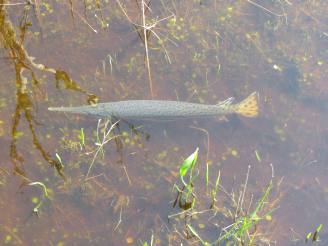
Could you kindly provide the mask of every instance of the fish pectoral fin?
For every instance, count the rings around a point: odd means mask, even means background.
[[[258,116],[259,112],[258,99],[259,96],[257,92],[254,92],[251,94],[245,99],[239,103],[235,105],[234,106],[234,112],[241,115],[245,117],[254,117]]]

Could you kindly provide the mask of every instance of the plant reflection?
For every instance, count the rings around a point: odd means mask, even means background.
[[[18,128],[22,117],[25,117],[29,127],[32,137],[32,141],[34,146],[41,154],[44,160],[57,170],[58,174],[64,178],[62,167],[58,160],[54,159],[42,145],[36,132],[35,127],[37,124],[33,114],[34,108],[32,101],[32,95],[29,94],[28,87],[28,83],[32,82],[32,85],[38,87],[40,84],[34,70],[37,70],[54,74],[57,82],[57,88],[60,82],[63,82],[66,89],[84,93],[88,98],[88,103],[93,103],[97,101],[97,97],[83,89],[79,86],[77,82],[73,81],[66,72],[54,69],[38,63],[34,62],[35,57],[29,56],[23,45],[26,32],[32,24],[28,20],[28,12],[31,8],[31,6],[27,4],[24,9],[24,11],[19,23],[19,39],[16,35],[15,30],[11,22],[7,17],[8,15],[5,6],[4,1],[0,0],[0,40],[4,48],[8,51],[10,60],[14,66],[15,70],[16,88],[16,106],[13,118],[13,124],[11,130],[12,140],[10,146],[10,154],[14,167],[14,171],[24,177],[26,177],[23,164],[24,159],[17,149],[18,137]],[[26,72],[28,76],[25,75]]]

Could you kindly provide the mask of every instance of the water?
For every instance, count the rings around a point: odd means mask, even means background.
[[[141,245],[153,237],[157,245],[187,245],[199,240],[187,233],[185,223],[192,225],[203,240],[212,241],[217,239],[222,228],[233,223],[228,211],[237,211],[232,201],[237,199],[248,176],[243,211],[247,211],[249,202],[253,210],[271,179],[273,188],[261,216],[274,209],[271,217],[265,218],[257,227],[257,244],[303,245],[307,234],[323,224],[318,245],[327,244],[326,222],[328,218],[326,150],[328,145],[327,112],[328,105],[327,76],[328,44],[326,16],[328,5],[325,1],[292,3],[284,1],[259,5],[251,1],[236,2],[222,1],[152,1],[146,15],[149,25],[157,23],[148,33],[152,94],[147,70],[141,18],[140,3],[131,1],[120,6],[117,1],[93,3],[84,6],[82,1],[71,6],[65,1],[43,1],[33,9],[31,5],[1,6],[0,115],[1,168],[0,173],[0,231],[2,243],[24,245]],[[144,122],[140,121],[122,122],[112,133],[113,138],[98,155],[85,179],[95,154],[97,119],[83,116],[49,112],[48,106],[68,106],[127,99],[145,99],[178,100],[212,104],[232,96],[239,100],[256,90],[260,93],[261,115],[254,119],[233,117],[192,121]],[[173,190],[174,184],[180,184],[179,164],[197,148],[200,147],[197,168],[200,174],[194,184],[197,204],[192,212],[202,212],[191,217],[173,216],[184,211],[178,206],[173,207],[177,192]],[[209,163],[209,187],[213,187],[220,171],[222,188],[217,193],[216,209],[209,210],[211,201],[205,181],[206,163]],[[42,185],[27,185],[33,182],[41,182],[48,187],[49,198],[42,198]],[[81,148],[80,129],[84,129],[85,146]],[[44,64],[49,69],[44,69],[32,64],[30,57],[35,57],[34,64]],[[42,200],[37,216],[33,211]],[[122,7],[130,19],[123,13]]]

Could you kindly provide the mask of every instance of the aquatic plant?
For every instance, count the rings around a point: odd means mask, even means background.
[[[323,226],[323,224],[319,224],[316,229],[313,233],[311,232],[308,233],[305,240],[307,242],[311,240],[312,242],[316,242],[320,240],[319,233],[321,230]]]
[[[85,180],[87,180],[90,174],[92,168],[97,157],[100,152],[103,153],[104,153],[104,145],[108,143],[110,141],[117,137],[118,136],[113,135],[112,133],[114,128],[115,128],[119,121],[114,122],[116,123],[110,124],[111,122],[110,120],[106,120],[104,125],[102,129],[101,128],[101,119],[99,119],[98,121],[97,128],[97,132],[96,130],[97,136],[97,140],[95,143],[95,144],[97,147],[94,153],[92,161],[89,167],[85,177]]]
[[[39,210],[42,205],[44,201],[44,199],[49,199],[49,196],[48,189],[44,183],[37,181],[35,182],[31,182],[27,185],[34,186],[39,186],[41,187],[43,192],[41,198],[42,199],[34,199],[37,204],[33,209],[33,212],[37,214],[37,215],[39,214]]]
[[[183,189],[179,189],[178,186],[175,186],[179,193],[178,200],[180,208],[181,206],[188,207],[193,206],[195,201],[195,197],[193,193],[193,189],[194,187],[193,183],[194,179],[199,175],[194,176],[194,172],[193,172],[198,158],[198,154],[199,148],[196,148],[196,150],[189,157],[184,160],[180,167],[179,172],[181,181],[183,185]],[[188,172],[188,180],[187,183],[184,179]],[[191,201],[190,202],[190,197],[192,197]]]
[[[174,203],[174,207],[178,203],[180,208],[184,210],[175,214],[169,215],[169,219],[181,215],[185,215],[186,228],[189,234],[195,237],[204,245],[218,245],[222,244],[227,245],[252,245],[257,242],[266,240],[264,236],[257,232],[257,226],[262,220],[271,221],[271,214],[275,209],[273,203],[268,206],[268,199],[273,187],[273,180],[271,179],[264,192],[251,211],[251,204],[248,205],[248,210],[244,209],[245,203],[246,189],[249,177],[250,165],[248,168],[245,184],[236,202],[234,194],[229,195],[231,199],[231,208],[226,207],[220,208],[217,204],[218,201],[217,194],[220,189],[228,194],[220,184],[220,171],[211,190],[205,195],[211,199],[210,209],[198,211],[198,207],[203,207],[206,200],[203,196],[196,196],[195,188],[195,181],[199,174],[194,175],[196,163],[197,163],[199,148],[195,148],[197,149],[187,158],[183,162],[180,166],[180,180],[184,187],[180,188],[176,185],[173,186],[178,192],[178,196]],[[213,241],[203,237],[194,226],[193,224],[197,223],[197,214],[212,213],[212,219],[220,214],[233,222],[225,226],[220,226],[220,231],[217,236],[217,239]],[[206,176],[208,176],[209,169],[206,167]],[[186,182],[185,177],[188,173],[188,178]],[[206,224],[200,227],[205,228]],[[226,211],[224,214],[222,211]],[[217,224],[222,224],[222,222]]]

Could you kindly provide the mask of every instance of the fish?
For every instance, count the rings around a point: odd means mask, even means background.
[[[70,107],[49,107],[48,111],[57,111],[61,112],[82,114],[109,118],[113,117],[119,119],[130,119],[153,120],[171,120],[180,119],[197,118],[212,117],[222,115],[235,114],[250,118],[258,116],[259,112],[258,99],[259,97],[257,92],[254,92],[239,103],[233,103],[234,99],[233,97],[227,99],[214,105],[202,104],[178,101],[156,100],[131,100],[101,103],[93,105]]]

